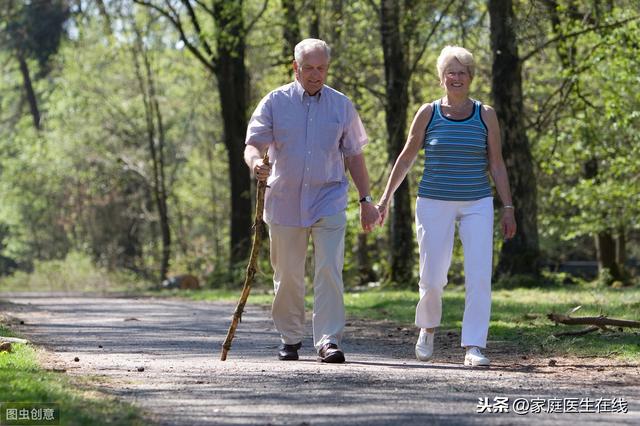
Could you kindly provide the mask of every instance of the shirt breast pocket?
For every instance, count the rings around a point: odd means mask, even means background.
[[[336,122],[330,122],[323,125],[321,131],[319,132],[320,140],[320,145],[324,151],[339,151],[340,147],[340,141],[342,136],[343,130],[343,124]]]
[[[325,182],[339,182],[343,180],[344,174],[344,166],[340,144],[344,128],[342,123],[335,122],[331,122],[324,125],[320,135],[320,143],[324,164],[324,178]]]

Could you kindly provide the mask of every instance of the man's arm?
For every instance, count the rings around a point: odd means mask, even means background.
[[[364,158],[364,154],[360,153],[352,156],[345,157],[345,163],[348,170],[359,193],[359,199],[371,194],[370,193],[370,188],[368,172],[366,167],[366,163]],[[360,203],[360,214],[361,224],[364,231],[367,232],[371,231],[379,219],[379,215],[378,211],[373,204],[365,201]]]

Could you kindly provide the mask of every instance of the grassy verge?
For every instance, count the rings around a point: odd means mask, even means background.
[[[552,312],[565,314],[577,306],[582,306],[573,316],[591,316],[604,315],[617,318],[639,320],[640,304],[640,287],[613,289],[588,285],[578,286],[500,290],[493,291],[492,314],[489,335],[489,341],[504,342],[509,346],[517,345],[520,352],[548,355],[609,356],[636,362],[640,357],[640,330],[626,328],[623,333],[616,329],[603,333],[597,332],[581,336],[554,338],[553,334],[561,331],[578,330],[585,326],[555,325],[545,317]],[[389,319],[407,324],[413,324],[415,306],[418,300],[417,292],[401,291],[378,291],[374,292],[347,294],[345,300],[348,314],[361,318]],[[460,329],[464,307],[464,287],[458,286],[444,290],[442,329]]]
[[[121,425],[143,425],[149,423],[143,420],[140,411],[133,406],[119,402],[114,398],[98,392],[80,384],[66,376],[59,373],[47,372],[38,365],[36,350],[29,345],[19,344],[13,344],[12,352],[0,352],[0,401],[5,402],[38,403],[53,403],[58,404],[60,411],[60,425],[94,425],[98,424]],[[0,325],[0,336],[11,336],[10,331]]]
[[[612,357],[636,362],[640,357],[640,329],[625,329],[623,333],[616,329],[606,332],[596,332],[582,336],[554,338],[553,334],[561,331],[578,330],[584,326],[555,325],[545,317],[552,312],[565,314],[577,306],[582,306],[573,316],[591,316],[604,315],[615,318],[640,320],[640,286],[616,289],[588,284],[539,288],[494,290],[489,338],[496,346],[503,342],[510,348],[517,344],[519,352],[546,355],[563,355]],[[345,304],[348,316],[361,319],[388,320],[410,326],[413,324],[418,295],[416,291],[371,290],[345,294]],[[442,329],[460,329],[464,307],[464,286],[448,286],[444,292]],[[164,294],[179,295],[197,300],[218,300],[237,301],[241,290],[205,290],[191,293],[172,292]],[[273,296],[257,289],[249,298],[251,304],[270,304]],[[309,309],[312,303],[312,297],[307,295],[306,303]]]

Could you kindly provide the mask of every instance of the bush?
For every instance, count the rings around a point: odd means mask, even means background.
[[[0,290],[5,291],[88,291],[100,293],[114,291],[123,291],[127,292],[143,290],[149,287],[149,283],[143,281],[131,273],[123,271],[109,271],[104,268],[97,267],[85,253],[71,252],[63,260],[35,261],[33,272],[29,273],[22,271],[18,271],[11,276],[0,279]]]
[[[495,289],[505,289],[524,288],[528,288],[541,287],[545,285],[545,281],[540,277],[537,278],[529,275],[517,274],[513,275],[502,275],[494,282],[493,287]]]

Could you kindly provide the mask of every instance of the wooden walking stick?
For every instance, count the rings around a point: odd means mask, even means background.
[[[253,241],[248,265],[246,271],[245,281],[241,295],[233,315],[231,324],[224,342],[222,346],[221,360],[225,361],[237,328],[239,321],[240,323],[243,310],[248,298],[257,268],[257,261],[265,227],[263,220],[264,198],[267,185],[266,181],[258,181],[257,188],[255,217]],[[269,165],[269,160],[268,154],[264,154],[263,163]]]

